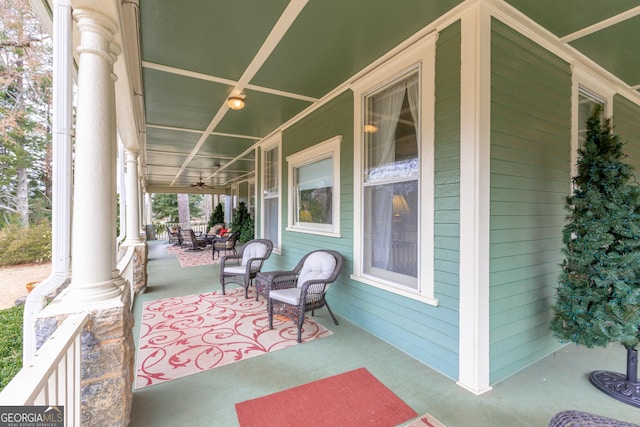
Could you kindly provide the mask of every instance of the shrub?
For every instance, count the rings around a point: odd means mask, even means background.
[[[4,266],[35,262],[48,262],[51,258],[51,226],[49,222],[45,221],[40,223],[31,225],[28,229],[15,225],[8,225],[0,230],[0,266]]]
[[[22,367],[22,350],[23,318],[24,306],[17,306],[8,309],[0,310],[0,324],[3,326],[0,329],[0,391],[15,377]]]

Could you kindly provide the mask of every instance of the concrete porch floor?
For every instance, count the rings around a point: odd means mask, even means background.
[[[630,422],[640,423],[640,409],[623,403],[605,395],[590,384],[587,377],[593,370],[609,370],[626,373],[626,353],[624,347],[615,344],[605,349],[590,349],[570,345],[497,384],[487,393],[477,396],[456,385],[455,381],[442,375],[338,316],[341,325],[333,324],[326,309],[320,309],[314,318],[333,332],[332,336],[217,368],[209,371],[134,391],[131,426],[207,426],[222,427],[238,425],[234,404],[361,367],[365,367],[420,415],[429,413],[449,427],[545,427],[556,412],[571,409],[585,411]],[[218,265],[182,268],[175,256],[166,255],[166,241],[149,241],[148,292],[137,297],[133,308],[136,321],[134,336],[137,344],[143,302],[175,296],[203,293],[219,290]]]

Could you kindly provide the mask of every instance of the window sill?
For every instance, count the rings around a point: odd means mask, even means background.
[[[329,237],[336,238],[342,238],[342,234],[338,232],[333,232],[318,230],[306,229],[294,227],[288,227],[287,226],[286,231],[301,233],[310,234]]]
[[[430,305],[434,306],[438,306],[439,302],[437,298],[424,295],[417,292],[413,292],[398,288],[382,282],[375,280],[372,278],[352,274],[350,277],[352,280],[372,286],[382,290],[386,291]]]

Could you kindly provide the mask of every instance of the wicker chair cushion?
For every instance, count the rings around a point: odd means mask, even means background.
[[[259,242],[247,244],[243,249],[242,256],[242,266],[246,265],[249,259],[256,258],[265,258],[267,253],[268,249],[267,245]],[[253,262],[252,268],[260,268],[261,264],[261,260],[257,260]]]
[[[272,299],[296,306],[300,304],[300,300],[301,288],[287,288],[289,289],[271,290],[268,296]]]
[[[246,266],[229,266],[224,268],[224,272],[229,274],[233,274],[242,275],[246,273]],[[259,270],[259,268],[255,267],[253,267],[251,272],[256,274]]]
[[[625,422],[610,418],[576,410],[568,410],[556,414],[550,422],[548,427],[638,427],[638,425]]]
[[[308,256],[298,276],[297,286],[300,287],[307,281],[311,280],[326,279],[330,277],[334,271],[336,266],[336,260],[331,254],[324,252],[315,252]]]

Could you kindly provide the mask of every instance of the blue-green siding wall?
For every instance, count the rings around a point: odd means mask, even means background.
[[[553,301],[562,259],[562,231],[566,215],[564,204],[570,189],[571,74],[568,64],[495,19],[492,26],[491,61],[490,230],[490,381],[494,383],[548,354],[560,345],[548,331]]]
[[[614,133],[616,133],[625,144],[623,151],[627,156],[627,161],[633,168],[637,179],[640,180],[640,107],[623,96],[617,95],[614,96],[613,117]]]
[[[284,131],[282,135],[281,163],[282,177],[282,198],[281,202],[282,216],[281,254],[271,256],[265,266],[269,269],[289,269],[295,266],[304,254],[315,249],[325,248],[339,251],[346,258],[341,277],[346,280],[352,270],[353,206],[353,96],[351,91],[345,91],[324,106]],[[286,157],[336,136],[342,135],[340,154],[341,171],[340,176],[340,209],[342,238],[337,238],[287,231],[288,199],[288,167]]]
[[[434,277],[435,295],[439,302],[439,307],[433,311],[438,320],[433,320],[431,324],[436,323],[439,333],[446,334],[447,338],[435,343],[425,345],[442,347],[438,353],[440,371],[457,380],[459,368],[459,298],[460,236],[459,231],[460,207],[460,91],[461,23],[458,21],[439,34],[437,43],[435,87],[436,100],[435,113],[435,131],[434,222]],[[422,208],[427,209],[429,204],[425,204]]]
[[[286,157],[337,135],[343,135],[341,147],[341,239],[286,231],[288,202],[287,192],[283,191],[282,255],[272,255],[265,269],[288,269],[294,266],[304,253],[317,248],[337,249],[345,258],[344,269],[338,281],[329,288],[328,301],[337,314],[455,380],[458,374],[458,317],[459,222],[460,46],[460,22],[442,31],[438,40],[436,66],[436,107],[435,184],[428,180],[422,185],[435,185],[436,201],[425,201],[422,209],[436,209],[435,240],[435,293],[441,304],[436,307],[396,295],[350,279],[353,268],[353,166],[354,162],[353,119],[353,94],[350,90],[341,94],[321,108],[284,131],[282,137],[282,152],[283,190],[288,180]],[[316,313],[323,319],[330,322],[326,313]],[[340,328],[327,322],[329,328]]]

